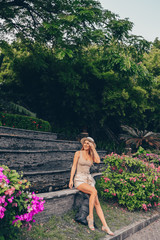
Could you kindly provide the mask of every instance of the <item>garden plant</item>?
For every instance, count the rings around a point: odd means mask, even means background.
[[[160,167],[155,167],[154,164],[142,159],[130,157],[126,155],[120,155],[112,153],[104,157],[105,168],[103,172],[103,176],[101,178],[98,182],[98,188],[100,196],[107,200],[109,199],[113,199],[117,200],[119,204],[124,206],[130,211],[143,209],[146,211],[154,207],[159,206],[160,192],[159,186],[160,184]]]
[[[34,215],[44,210],[44,200],[35,195],[35,193],[29,193],[28,191],[30,183],[26,179],[22,179],[22,177],[15,170],[11,170],[6,166],[2,165],[0,168],[0,240],[6,240],[15,239],[16,235],[21,227],[25,227],[30,230],[32,226],[30,222],[35,222]]]
[[[140,147],[139,148],[135,154],[133,155],[135,156],[142,160],[147,162],[154,163],[155,166],[158,167],[160,166],[160,156],[159,151],[156,151],[156,152],[152,150],[152,151],[149,149],[145,150],[144,148]]]

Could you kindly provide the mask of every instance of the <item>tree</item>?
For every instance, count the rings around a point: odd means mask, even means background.
[[[1,44],[1,52],[4,56],[1,68],[0,79],[2,83],[2,88],[8,98],[32,111],[37,113],[38,117],[51,121],[58,125],[64,126],[64,121],[67,125],[88,126],[92,131],[96,131],[97,126],[103,126],[109,132],[117,132],[121,123],[130,124],[130,123],[143,125],[145,117],[145,112],[148,107],[148,92],[152,84],[152,80],[146,68],[141,62],[143,59],[143,53],[148,51],[150,44],[142,38],[130,35],[130,31],[133,25],[128,19],[121,19],[116,15],[107,10],[103,10],[98,1],[89,0],[69,1],[57,1],[48,1],[42,4],[41,13],[44,18],[34,25],[32,21],[24,23],[25,18],[29,19],[28,12],[24,11],[26,15],[22,16],[17,12],[20,27],[25,29],[16,41],[9,44],[5,43]],[[38,1],[34,1],[30,6],[38,12]],[[52,10],[50,8],[44,9],[47,3],[54,3]],[[6,25],[7,32],[11,30]],[[30,32],[29,24],[32,24]],[[7,18],[5,24],[9,23]],[[15,29],[13,24],[11,29]]]

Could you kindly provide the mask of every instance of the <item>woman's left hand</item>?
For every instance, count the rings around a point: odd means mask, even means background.
[[[93,143],[90,142],[89,144],[92,150],[96,148],[94,147]]]

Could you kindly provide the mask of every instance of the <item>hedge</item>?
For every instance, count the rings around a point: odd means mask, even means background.
[[[44,120],[28,116],[21,115],[15,114],[6,113],[0,112],[0,121],[2,124],[2,126],[17,128],[25,129],[29,130],[44,131],[48,132],[51,131],[51,126],[49,122]]]

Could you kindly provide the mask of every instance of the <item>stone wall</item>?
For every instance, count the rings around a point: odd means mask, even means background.
[[[56,133],[46,132],[38,131],[28,130],[15,128],[7,127],[0,126],[0,134],[4,134],[13,135],[21,136],[30,137],[44,139],[51,139],[49,140],[57,139],[57,135]]]
[[[26,150],[45,149],[45,150],[49,149],[56,150],[75,150],[75,151],[79,150],[81,146],[79,142],[75,141],[60,140],[48,139],[44,139],[44,135],[42,139],[38,139],[38,135],[37,138],[36,138],[28,136],[17,136],[13,135],[5,134],[0,133],[0,149],[11,149],[15,150],[19,149]]]
[[[6,165],[11,168],[24,173],[24,177],[28,179],[31,183],[31,190],[41,192],[46,192],[61,189],[67,188],[70,176],[70,172],[73,161],[74,155],[76,151],[81,149],[81,144],[77,141],[67,141],[52,139],[56,134],[49,133],[45,133],[19,129],[14,129],[10,128],[0,127],[0,165]],[[100,172],[103,166],[103,162],[100,164],[96,164],[92,167],[91,172]],[[105,156],[105,151],[98,151],[101,158]]]

